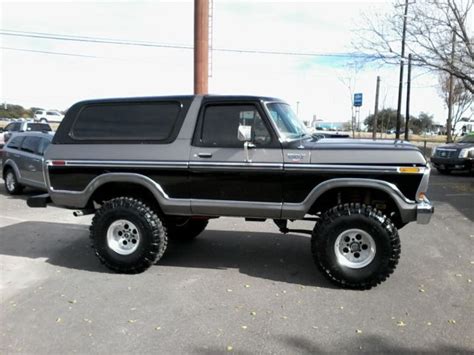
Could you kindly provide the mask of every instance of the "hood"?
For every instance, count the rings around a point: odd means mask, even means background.
[[[387,165],[426,165],[426,161],[420,150],[412,144],[398,140],[379,140],[340,138],[328,138],[330,139],[310,140],[305,140],[301,142],[291,142],[291,146],[285,148],[290,149],[295,149],[300,152],[306,150],[309,154],[311,163],[320,164]],[[300,148],[301,144],[304,146],[304,150]]]
[[[305,148],[313,150],[320,149],[346,149],[350,150],[352,149],[375,150],[418,150],[417,147],[410,143],[398,140],[380,140],[362,139],[340,138],[325,138],[317,140],[310,140],[302,142]]]
[[[474,143],[466,143],[456,142],[458,143],[453,143],[445,144],[437,146],[437,149],[455,149],[459,150],[465,148],[474,147]]]

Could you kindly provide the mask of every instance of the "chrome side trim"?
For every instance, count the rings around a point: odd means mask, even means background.
[[[263,162],[231,162],[181,161],[141,161],[119,160],[65,160],[63,165],[78,167],[134,167],[157,168],[176,168],[185,169],[189,167],[194,168],[208,167],[212,169],[217,168],[265,168],[293,171],[307,171],[312,172],[316,171],[333,172],[357,172],[364,173],[368,172],[405,174],[400,171],[401,166],[365,165],[324,164],[271,163]],[[408,173],[411,174],[424,174],[429,173],[429,168],[420,167],[418,173]],[[49,166],[53,166],[52,160],[49,160],[45,163]]]
[[[340,172],[369,172],[386,173],[390,173],[405,174],[399,170],[402,166],[394,166],[372,165],[355,165],[333,164],[299,164],[285,163],[284,166],[285,170],[294,171],[294,170],[301,171],[317,171]],[[420,171],[417,173],[409,173],[412,174],[420,174],[424,173],[425,169],[424,167],[419,167]]]
[[[64,166],[83,167],[134,167],[157,168],[188,168],[188,161],[144,161],[110,160],[64,160]],[[52,160],[48,160],[47,163],[48,166],[54,166]]]

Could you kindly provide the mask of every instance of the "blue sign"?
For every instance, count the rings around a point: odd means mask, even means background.
[[[363,94],[361,93],[355,93],[354,95],[353,106],[358,107],[362,106],[363,98]]]

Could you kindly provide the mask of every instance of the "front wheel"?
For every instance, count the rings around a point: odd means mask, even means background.
[[[386,280],[395,269],[400,256],[400,241],[397,229],[390,219],[377,210],[369,206],[351,203],[337,206],[326,212],[314,228],[312,238],[312,252],[316,263],[326,276],[333,282],[343,287],[355,289],[369,289]]]
[[[167,248],[167,236],[161,220],[153,210],[141,201],[130,197],[118,197],[105,202],[95,215],[90,228],[92,245],[100,261],[109,268],[119,273],[139,273],[147,269],[161,258]]]

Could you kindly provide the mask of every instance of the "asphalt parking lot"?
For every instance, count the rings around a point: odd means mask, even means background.
[[[310,238],[302,235],[281,235],[272,223],[246,223],[240,219],[223,218],[211,221],[207,230],[192,244],[171,246],[160,263],[140,275],[117,275],[102,266],[89,247],[88,236],[89,216],[77,218],[69,211],[52,207],[45,209],[28,209],[24,197],[8,197],[0,179],[0,284],[1,302],[0,325],[0,353],[7,353],[191,353],[316,353],[320,352],[469,353],[474,352],[474,291],[474,177],[465,175],[443,176],[433,172],[428,196],[435,202],[436,210],[430,225],[410,224],[401,230],[402,256],[397,270],[385,283],[369,291],[342,290],[330,284],[314,266],[310,252]],[[307,223],[300,223],[298,227],[310,227]]]

